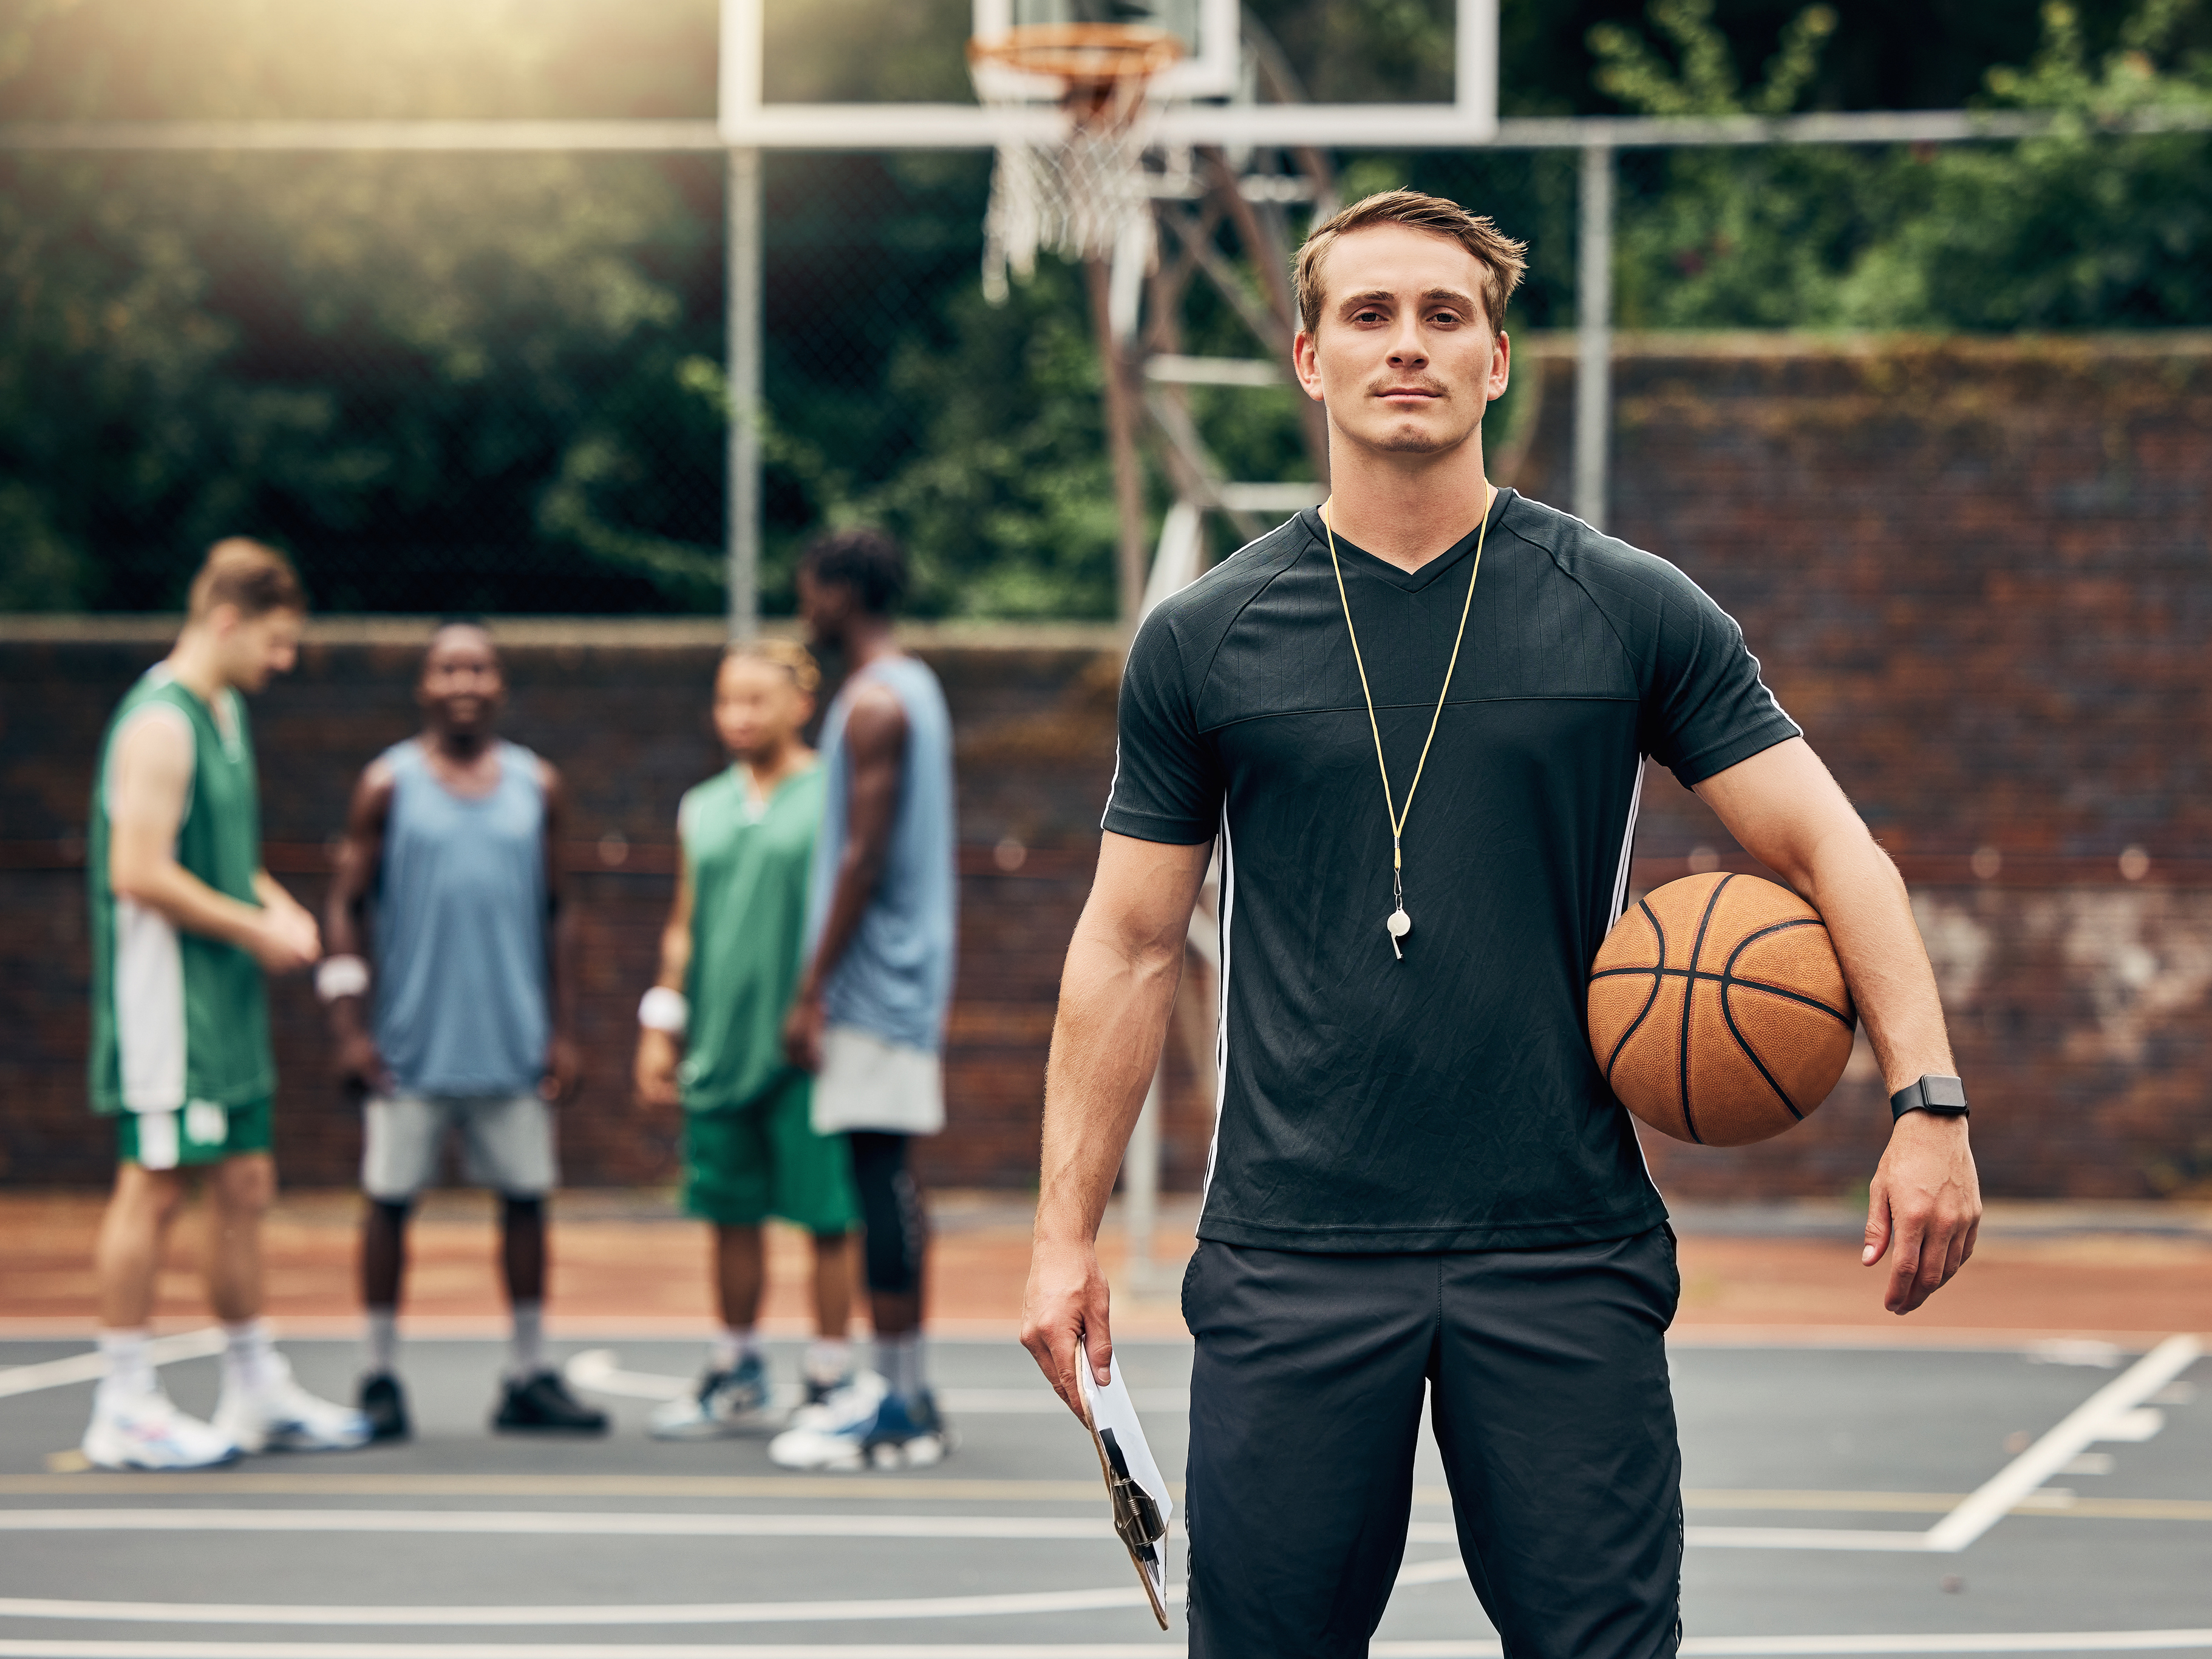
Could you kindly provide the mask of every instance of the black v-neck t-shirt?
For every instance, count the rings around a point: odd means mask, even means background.
[[[1392,909],[1390,827],[1369,720],[1319,513],[1310,509],[1237,553],[1154,609],[1134,640],[1120,696],[1118,763],[1103,827],[1122,836],[1182,845],[1220,838],[1222,983],[1217,1122],[1199,1237],[1232,1244],[1312,1251],[1372,1252],[1540,1247],[1631,1236],[1665,1217],[1625,1113],[1590,1057],[1583,993],[1591,960],[1625,900],[1644,755],[1692,784],[1799,733],[1765,688],[1737,625],[1676,567],[1507,489],[1498,493],[1458,662],[1404,834],[1403,901],[1413,924],[1397,960],[1383,923]],[[1475,534],[1410,574],[1337,537],[1336,546],[1396,798],[1403,804],[1453,650],[1476,548]]]

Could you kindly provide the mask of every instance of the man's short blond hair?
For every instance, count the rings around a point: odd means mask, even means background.
[[[806,648],[793,641],[775,639],[757,639],[750,640],[732,642],[724,649],[723,660],[758,660],[786,669],[800,692],[811,697],[821,683],[820,668]]]
[[[1503,234],[1490,218],[1474,214],[1449,199],[1407,190],[1374,194],[1346,207],[1310,231],[1297,256],[1294,269],[1294,291],[1303,329],[1310,336],[1316,331],[1324,300],[1322,281],[1322,261],[1335,241],[1347,233],[1375,225],[1396,223],[1458,241],[1484,269],[1481,298],[1487,323],[1494,333],[1503,329],[1507,306],[1526,269],[1527,244]]]
[[[234,605],[243,618],[251,620],[278,609],[306,613],[308,601],[302,584],[291,561],[279,550],[248,538],[230,536],[212,545],[190,589],[189,617],[198,622],[224,604]]]

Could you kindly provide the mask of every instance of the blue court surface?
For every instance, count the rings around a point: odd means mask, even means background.
[[[1091,1444],[1012,1342],[941,1341],[933,1348],[935,1380],[961,1444],[941,1467],[899,1474],[787,1475],[769,1464],[763,1439],[659,1445],[643,1434],[654,1399],[683,1386],[699,1359],[695,1343],[637,1340],[568,1345],[568,1373],[616,1413],[606,1440],[544,1443],[487,1432],[498,1348],[489,1341],[419,1341],[405,1350],[418,1438],[351,1455],[254,1458],[231,1469],[188,1476],[107,1475],[72,1469],[94,1371],[80,1343],[0,1341],[0,1659],[1093,1659],[1180,1650],[1182,1630],[1158,1634],[1109,1526]],[[1686,1653],[1739,1656],[2212,1650],[2212,1366],[2184,1335],[2136,1353],[2080,1341],[1979,1348],[1677,1345],[1674,1358],[1686,1462]],[[1425,1451],[1404,1571],[1373,1651],[1389,1659],[1455,1659],[1500,1650],[1459,1566],[1439,1466]],[[1131,1341],[1118,1350],[1164,1468],[1181,1468],[1188,1344]],[[167,1339],[165,1379],[187,1410],[211,1409],[217,1374],[204,1335]],[[350,1398],[357,1353],[349,1342],[287,1343],[308,1386]],[[781,1345],[773,1359],[788,1378],[796,1351]]]

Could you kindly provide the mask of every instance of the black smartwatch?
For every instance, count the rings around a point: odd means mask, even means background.
[[[1893,1120],[1914,1111],[1923,1111],[1937,1116],[1965,1117],[1970,1113],[1962,1081],[1957,1076],[1927,1075],[1891,1096]]]

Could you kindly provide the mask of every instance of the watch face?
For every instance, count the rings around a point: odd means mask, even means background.
[[[1953,1076],[1930,1075],[1923,1078],[1920,1084],[1923,1098],[1927,1106],[1935,1111],[1963,1111],[1968,1105],[1961,1079]]]

